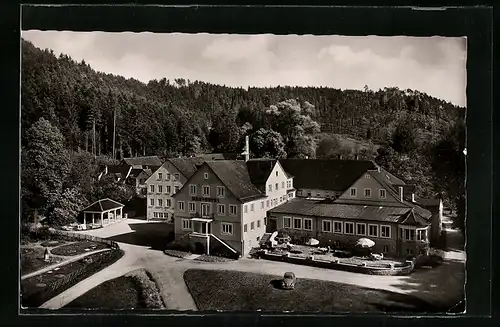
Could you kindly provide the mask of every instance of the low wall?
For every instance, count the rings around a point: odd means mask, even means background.
[[[412,273],[414,269],[414,265],[413,262],[407,262],[401,266],[387,267],[375,267],[365,266],[343,263],[336,263],[332,261],[315,259],[313,260],[309,259],[278,254],[267,253],[257,253],[259,258],[275,261],[280,261],[294,264],[311,266],[315,267],[340,270],[371,275],[389,275],[393,276],[400,275],[408,275]]]
[[[87,241],[91,241],[108,245],[109,246],[114,249],[118,249],[120,248],[117,242],[95,236],[79,233],[77,233],[66,231],[52,229],[48,229],[51,234],[63,236],[75,239]]]

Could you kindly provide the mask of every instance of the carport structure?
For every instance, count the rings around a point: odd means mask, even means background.
[[[101,227],[106,226],[112,223],[115,223],[123,219],[123,209],[124,205],[118,202],[108,198],[102,199],[93,203],[84,209],[83,210],[83,215],[84,225],[87,226],[87,218],[92,221],[92,227],[96,226],[96,219],[97,221],[97,225],[100,225]]]

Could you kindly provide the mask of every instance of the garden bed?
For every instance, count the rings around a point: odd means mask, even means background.
[[[47,263],[44,259],[45,248],[21,248],[21,260],[20,265],[21,275],[25,275],[41,269],[54,264],[61,262],[64,258],[54,257],[52,255]]]
[[[227,257],[215,256],[206,255],[202,255],[195,259],[196,261],[211,262],[228,262],[235,261],[234,259],[226,258]]]
[[[191,254],[192,253],[178,250],[165,250],[164,253],[170,256],[180,258],[186,258],[191,255]]]
[[[157,286],[148,272],[142,269],[139,269],[117,278],[105,282],[92,289],[68,304],[63,308],[96,309],[161,309],[165,308]]]
[[[50,299],[99,271],[112,264],[122,257],[124,253],[122,250],[112,250],[103,252],[92,254],[80,260],[72,262],[39,275],[28,278],[21,281],[22,307],[38,307]]]
[[[324,313],[345,312],[351,313],[356,312],[407,312],[411,313],[438,312],[438,308],[420,299],[407,295],[387,291],[364,288],[357,286],[325,281],[298,278],[294,290],[283,290],[278,287],[283,276],[278,276],[232,271],[219,271],[195,269],[190,269],[185,272],[184,277],[187,286],[199,310],[204,311],[222,310],[233,311],[252,311],[261,310],[267,312],[281,312],[285,311],[302,312],[320,312]]]
[[[100,243],[89,241],[81,241],[79,242],[73,243],[59,246],[51,250],[51,253],[55,255],[70,256],[74,256],[88,252],[94,251],[102,249],[108,248],[108,245]]]

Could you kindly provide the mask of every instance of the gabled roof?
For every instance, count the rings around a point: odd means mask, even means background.
[[[376,164],[372,161],[352,160],[311,159],[278,159],[286,173],[294,177],[294,186],[299,189],[302,188],[331,190],[341,192],[349,188],[360,176],[368,170],[373,170],[377,168]]]
[[[425,226],[429,225],[429,222],[421,216],[412,208],[408,212],[401,216],[398,222],[399,224],[415,226]]]
[[[127,165],[112,165],[107,167],[108,173],[109,174],[119,174],[124,177],[127,177],[129,174],[131,170],[131,167]]]
[[[244,161],[226,160],[218,160],[216,161],[207,161],[206,164],[217,176],[221,181],[234,196],[242,202],[246,202],[266,197],[266,195],[260,192],[251,180],[246,163]]]
[[[352,219],[393,223],[397,223],[400,219],[402,215],[406,214],[411,208],[395,204],[385,206],[373,205],[348,204],[342,203],[340,204],[330,200],[316,200],[310,199],[296,198],[268,211],[271,213],[277,213],[295,215],[302,215],[316,217],[323,217],[343,219]]]
[[[152,169],[143,169],[138,175],[137,173],[137,177],[141,175],[141,174],[145,176],[147,178],[148,178],[153,174],[153,170]],[[154,170],[155,172],[156,170],[156,169]]]
[[[161,160],[156,156],[146,156],[144,157],[124,158],[123,157],[123,162],[124,162],[129,165],[134,166],[139,166],[137,165],[146,166],[151,166],[149,167],[156,166],[161,166],[162,164]]]
[[[275,166],[277,159],[251,159],[246,162],[247,169],[251,180],[254,185],[258,186],[262,185],[266,183],[272,171]]]
[[[102,199],[95,202],[90,205],[82,210],[82,211],[93,212],[103,212],[124,207],[124,205],[116,201],[106,198],[107,199]]]
[[[173,166],[178,169],[181,174],[187,179],[189,179],[197,170],[197,166],[203,165],[202,164],[206,161],[202,158],[198,157],[193,157],[191,158],[174,158],[168,159]]]

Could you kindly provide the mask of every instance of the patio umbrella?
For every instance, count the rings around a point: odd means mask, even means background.
[[[364,248],[370,248],[374,246],[375,244],[375,242],[367,238],[361,238],[357,241],[356,245],[361,247]]]
[[[317,239],[311,238],[307,241],[307,243],[306,244],[310,246],[315,246],[319,244],[319,241]]]

